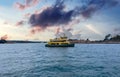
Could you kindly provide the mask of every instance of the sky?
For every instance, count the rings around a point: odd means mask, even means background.
[[[78,34],[80,34],[81,39],[85,39],[89,38],[91,40],[100,40],[104,39],[105,35],[110,34],[114,35],[113,36],[117,34],[120,34],[120,1],[118,0],[0,0],[0,37],[9,40],[28,40],[41,41],[45,41],[55,37],[55,35],[58,29],[60,29],[60,32],[64,31],[61,29],[64,28],[67,30],[71,30],[70,31],[73,35]]]

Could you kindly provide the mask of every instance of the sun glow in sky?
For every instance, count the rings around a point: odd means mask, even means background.
[[[115,34],[120,33],[120,1],[118,0],[0,0],[0,37],[7,35],[8,38],[6,39],[11,40],[39,40],[41,41],[48,40],[55,37],[55,34],[57,30],[57,28],[59,28],[63,27],[72,29],[72,31],[71,31],[73,34],[79,32],[81,35],[81,39],[85,39],[89,38],[91,40],[98,40],[103,39],[105,35],[110,34]]]

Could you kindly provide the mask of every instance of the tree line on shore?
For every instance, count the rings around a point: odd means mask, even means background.
[[[116,41],[114,42],[120,41],[120,35],[112,36],[111,34],[107,34],[109,35],[106,35],[103,41]]]

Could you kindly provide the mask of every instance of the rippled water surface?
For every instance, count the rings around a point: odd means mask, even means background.
[[[41,43],[37,44],[0,44],[0,77],[120,77],[120,44],[76,44],[76,46],[72,48],[48,48],[44,47],[44,44],[40,44]]]

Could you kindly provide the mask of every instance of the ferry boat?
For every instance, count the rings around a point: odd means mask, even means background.
[[[67,38],[68,37],[59,37],[61,38],[50,39],[50,41],[44,46],[47,47],[74,47],[75,45],[74,44],[69,42]]]

